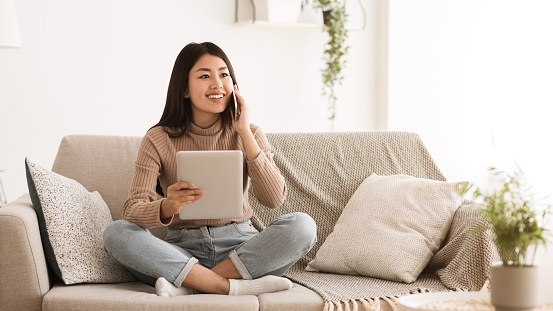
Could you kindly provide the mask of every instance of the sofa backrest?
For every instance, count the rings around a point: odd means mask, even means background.
[[[63,138],[61,142],[53,164],[52,171],[77,181],[90,191],[98,191],[110,209],[113,220],[122,219],[122,206],[127,197],[134,170],[134,164],[142,137],[107,136],[91,135],[71,135]]]
[[[286,179],[288,190],[287,199],[279,209],[270,209],[260,206],[250,190],[250,201],[255,213],[253,220],[255,227],[262,228],[277,216],[296,211],[308,212],[318,224],[318,242],[305,260],[309,259],[332,231],[334,225],[348,201],[362,181],[373,172],[381,175],[404,174],[422,178],[445,180],[443,176],[417,134],[405,132],[375,131],[373,132],[315,133],[268,133],[267,137],[273,149],[275,162]],[[98,191],[109,206],[113,220],[122,219],[122,206],[127,197],[133,174],[137,152],[141,141],[141,137],[83,135],[70,135],[62,139],[52,170],[57,173],[76,180],[90,191]],[[163,238],[167,232],[163,227],[152,231],[156,236]]]

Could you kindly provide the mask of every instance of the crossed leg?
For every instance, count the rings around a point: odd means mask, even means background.
[[[104,234],[104,243],[108,254],[125,266],[147,284],[155,285],[158,295],[165,296],[171,296],[189,294],[195,291],[204,293],[234,295],[257,295],[264,293],[285,290],[292,287],[291,281],[276,275],[281,275],[310,249],[316,240],[316,227],[312,219],[305,214],[298,213],[279,216],[265,230],[241,245],[231,253],[229,257],[210,269],[194,262],[198,261],[193,258],[189,259],[188,272],[183,272],[181,262],[178,258],[186,253],[175,253],[175,248],[160,245],[158,239],[154,237],[145,229],[126,221],[119,221],[109,227]],[[156,275],[183,275],[182,283],[178,287],[175,280],[168,281],[163,277],[151,278]],[[272,247],[272,253],[267,251],[266,246]],[[152,262],[159,263],[152,266]],[[238,269],[235,263],[241,266]],[[186,259],[191,257],[182,257]]]

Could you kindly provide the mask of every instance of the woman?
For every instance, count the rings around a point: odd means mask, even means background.
[[[177,181],[176,166],[176,152],[183,150],[239,150],[243,151],[245,172],[251,180],[255,197],[265,206],[272,208],[280,206],[286,197],[286,187],[284,179],[274,162],[267,139],[259,127],[250,123],[248,106],[238,90],[232,65],[223,51],[213,43],[191,43],[184,47],[176,59],[169,84],[166,105],[160,121],[147,132],[141,143],[135,164],[135,170],[128,198],[123,207],[123,220],[114,222],[104,230],[104,245],[109,255],[124,266],[144,283],[154,286],[159,296],[183,295],[195,292],[235,295],[256,295],[289,289],[293,285],[288,279],[281,277],[292,265],[310,250],[316,240],[316,226],[311,217],[301,212],[279,216],[260,233],[251,225],[252,211],[248,203],[248,179],[244,184],[243,218],[237,219],[197,220],[181,220],[178,215],[188,205],[202,199],[203,191],[192,184]],[[145,229],[157,226],[169,226],[166,241],[159,240]],[[239,114],[238,121],[234,120],[230,104],[233,90],[236,95]],[[166,196],[159,200],[156,191]]]

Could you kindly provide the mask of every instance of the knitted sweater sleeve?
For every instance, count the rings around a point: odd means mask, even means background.
[[[254,196],[258,199],[259,203],[267,207],[274,208],[279,207],[285,200],[287,192],[285,181],[280,171],[274,162],[273,157],[269,143],[265,135],[259,127],[255,129],[254,136],[258,144],[261,149],[261,153],[252,161],[247,161],[248,170],[248,174],[251,178],[253,191]]]
[[[168,223],[162,223],[160,219],[160,209],[161,201],[158,197],[155,191],[162,164],[161,155],[164,151],[160,150],[160,145],[155,143],[156,138],[152,136],[150,131],[144,137],[139,148],[135,165],[135,169],[128,197],[123,206],[123,219],[131,221],[145,228],[168,225]]]

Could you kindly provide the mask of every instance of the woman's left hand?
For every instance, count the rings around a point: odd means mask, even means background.
[[[245,101],[238,90],[236,85],[234,85],[234,90],[236,97],[238,109],[239,116],[237,121],[233,121],[233,126],[241,137],[249,131],[250,131],[249,108],[245,103]]]
[[[244,98],[243,98],[235,85],[234,87],[237,103],[239,113],[239,117],[237,121],[233,121],[233,126],[236,130],[242,141],[246,152],[246,156],[249,161],[254,160],[260,154],[261,150],[256,140],[255,139],[250,127],[249,112],[249,107],[245,103]]]

